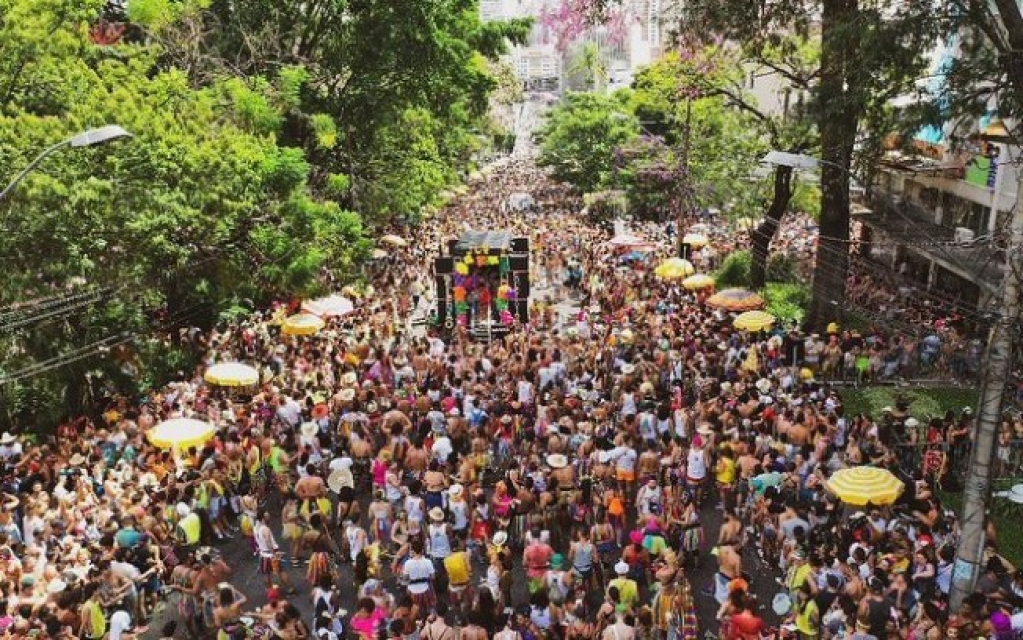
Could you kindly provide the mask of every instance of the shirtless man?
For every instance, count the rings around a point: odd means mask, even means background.
[[[572,465],[567,464],[558,468],[553,468],[550,473],[551,477],[557,480],[557,485],[560,491],[567,492],[573,492],[575,489],[575,471]]]
[[[406,470],[411,472],[418,477],[421,477],[426,471],[429,463],[430,455],[421,439],[414,438],[404,458],[404,463]]]
[[[438,463],[435,461],[430,463],[428,468],[423,477],[423,481],[426,494],[426,510],[436,507],[443,507],[443,492],[447,487],[447,480]]]
[[[713,595],[718,604],[724,604],[729,598],[729,583],[734,579],[742,576],[742,561],[738,539],[734,540],[729,544],[718,546],[718,570],[714,577]]]
[[[652,447],[644,447],[643,453],[641,453],[637,462],[638,476],[642,478],[647,478],[651,477],[660,478],[660,471],[661,461],[657,450]]]

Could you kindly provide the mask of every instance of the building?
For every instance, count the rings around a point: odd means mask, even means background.
[[[861,197],[859,205],[853,207],[854,238],[860,242],[860,253],[873,261],[890,267],[919,287],[974,307],[984,307],[997,293],[1005,273],[1004,243],[995,242],[1004,235],[1016,200],[1017,168],[1005,159],[1019,157],[1020,149],[982,141],[978,138],[965,151],[952,152],[943,144],[916,143],[917,155],[889,152],[882,162],[869,192]]]

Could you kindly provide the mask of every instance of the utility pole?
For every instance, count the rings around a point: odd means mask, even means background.
[[[974,589],[983,566],[987,519],[998,430],[1000,426],[1006,383],[1010,376],[1013,358],[1013,341],[1020,316],[1019,254],[1023,249],[1023,171],[1018,178],[1016,200],[1010,225],[1009,241],[1006,251],[1006,268],[1000,316],[996,318],[991,330],[984,364],[985,374],[983,379],[971,454],[970,466],[964,489],[964,502],[960,525],[961,530],[953,572],[950,599],[950,611],[957,611]]]

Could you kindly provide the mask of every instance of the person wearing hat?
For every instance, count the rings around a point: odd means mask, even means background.
[[[618,596],[618,603],[627,610],[631,610],[639,599],[639,591],[636,581],[628,577],[630,565],[623,560],[619,560],[613,567],[616,577],[608,582],[608,592],[613,588],[617,590]]]
[[[448,512],[451,517],[451,528],[456,538],[466,540],[469,529],[470,507],[464,495],[464,486],[456,483],[450,486],[447,491],[448,499]]]
[[[441,507],[433,507],[428,512],[429,522],[426,533],[426,555],[440,567],[445,559],[453,552],[453,534],[445,512]]]
[[[564,556],[558,552],[552,555],[550,562],[550,568],[547,572],[545,579],[546,591],[552,603],[559,606],[563,605],[572,590],[574,579],[572,572],[564,571]]]

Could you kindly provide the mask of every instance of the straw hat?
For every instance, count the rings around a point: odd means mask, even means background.
[[[635,364],[627,363],[621,366],[621,373],[624,375],[632,375],[636,369]]]
[[[15,442],[16,438],[8,432],[3,432],[2,436],[0,436],[0,444],[6,445],[7,444],[11,444]]]
[[[356,393],[355,389],[351,388],[344,388],[340,393],[340,399],[342,402],[349,403],[355,400]]]
[[[87,461],[84,456],[80,453],[76,453],[69,458],[68,464],[72,467],[77,467],[85,465]]]
[[[560,469],[568,466],[568,460],[566,456],[562,454],[549,454],[546,458],[547,465],[554,469]]]
[[[491,542],[493,546],[498,547],[504,547],[508,540],[508,534],[504,531],[497,531],[493,536]]]
[[[428,513],[430,520],[437,522],[443,522],[446,517],[444,511],[439,507],[433,507]]]
[[[763,394],[766,394],[771,388],[771,383],[768,379],[762,378],[755,383],[756,388]]]
[[[460,484],[455,484],[448,488],[448,493],[450,497],[455,498],[461,497],[464,492],[464,487]]]
[[[330,490],[335,493],[340,493],[343,486],[343,477],[342,470],[338,469],[330,473],[327,480],[327,484]]]

